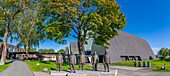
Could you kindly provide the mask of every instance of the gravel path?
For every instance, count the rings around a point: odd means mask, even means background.
[[[8,68],[1,72],[0,71],[0,76],[33,76],[33,75],[27,64],[23,61],[15,60],[16,61],[12,62]]]

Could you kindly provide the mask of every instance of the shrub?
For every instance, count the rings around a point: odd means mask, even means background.
[[[170,61],[170,57],[164,60],[169,61]]]

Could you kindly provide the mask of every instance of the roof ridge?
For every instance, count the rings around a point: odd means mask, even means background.
[[[119,32],[120,32],[130,35],[143,40],[148,41],[142,38],[129,33],[122,31],[119,30]]]

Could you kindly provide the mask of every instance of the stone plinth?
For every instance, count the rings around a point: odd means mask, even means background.
[[[115,76],[115,72],[102,72],[101,71],[100,76]]]
[[[86,76],[86,74],[80,74],[72,73],[68,73],[67,76]]]
[[[76,73],[70,73],[69,69],[68,71],[62,71],[60,72],[55,70],[51,70],[50,73],[50,75],[61,76],[116,76],[117,74],[117,70],[113,70],[109,72],[105,72],[102,70],[97,71],[87,70],[82,71],[76,70]]]
[[[65,76],[69,73],[68,72],[62,71],[60,72],[55,70],[51,70],[50,73],[50,75],[61,76]]]

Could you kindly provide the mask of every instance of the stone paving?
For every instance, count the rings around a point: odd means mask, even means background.
[[[110,68],[114,68],[118,69],[129,70],[134,71],[144,69],[141,67],[135,67],[123,66],[110,66]]]
[[[155,68],[156,67],[138,67],[126,66],[112,65],[110,66],[110,70],[114,70],[117,69],[118,71],[118,76],[170,76],[170,72],[150,72],[151,70]],[[98,65],[99,68],[103,69],[105,67],[102,65]],[[86,65],[90,65],[92,64],[88,64]]]
[[[14,61],[10,64],[8,68],[1,72],[0,71],[0,76],[33,76],[33,75],[27,64],[23,61],[16,60]]]

